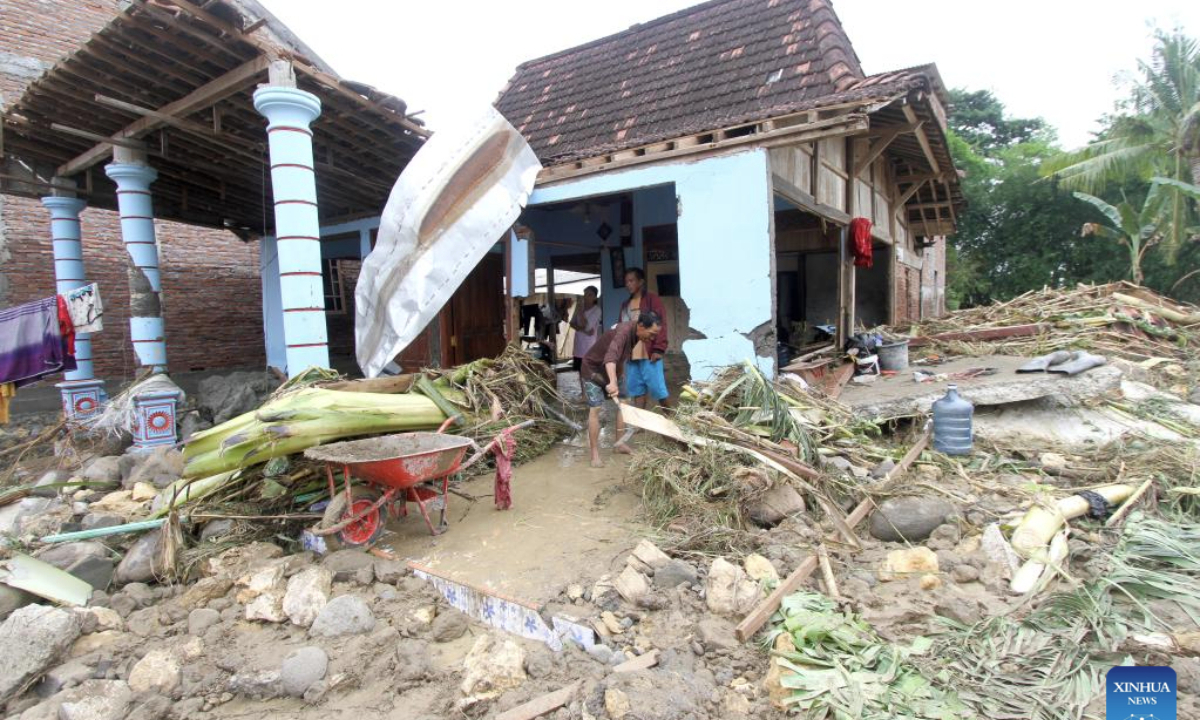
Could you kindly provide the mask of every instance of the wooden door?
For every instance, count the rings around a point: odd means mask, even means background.
[[[496,357],[505,349],[504,279],[505,275],[505,260],[502,254],[489,253],[475,268],[455,293],[444,310],[442,365],[448,367],[463,364],[477,359]]]

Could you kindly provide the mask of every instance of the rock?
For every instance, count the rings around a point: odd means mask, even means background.
[[[606,688],[604,695],[604,705],[608,716],[614,720],[619,720],[627,715],[631,712],[631,704],[628,695],[623,691],[617,688]]]
[[[313,566],[304,569],[289,579],[283,601],[282,609],[294,625],[309,627],[328,603],[331,595],[333,574],[327,568],[320,566]]]
[[[734,633],[734,628],[730,623],[719,618],[707,617],[697,623],[695,637],[707,651],[729,651],[737,648],[739,644]]]
[[[188,616],[188,631],[191,636],[201,637],[210,628],[220,623],[221,619],[219,611],[207,608],[198,608],[191,611]]]
[[[879,573],[880,579],[886,581],[913,574],[937,573],[939,570],[937,554],[925,547],[916,547],[909,549],[902,549],[889,552]]]
[[[882,479],[897,466],[894,460],[890,458],[886,458],[870,471],[870,477],[877,479]]]
[[[214,425],[218,425],[237,416],[257,409],[278,384],[266,373],[259,371],[239,371],[224,375],[208,377],[201,381],[193,397],[200,415]]]
[[[403,639],[396,646],[396,667],[393,675],[398,681],[409,682],[422,680],[430,675],[431,671],[430,649],[428,643],[422,640]]]
[[[254,671],[238,672],[230,678],[227,687],[231,693],[257,699],[267,699],[278,697],[282,691],[281,674],[280,670],[269,670],[265,671]]]
[[[770,704],[777,709],[783,710],[788,708],[786,701],[793,695],[793,689],[782,686],[782,679],[786,669],[778,662],[782,659],[773,655],[769,660],[769,667],[768,672],[764,679],[763,687],[767,691]],[[776,639],[773,647],[776,652],[781,653],[795,652],[795,648],[790,635],[782,632]]]
[[[244,616],[247,621],[260,621],[274,623],[282,623],[289,619],[283,608],[284,590],[278,587],[263,592],[245,604]]]
[[[698,582],[698,574],[696,568],[684,561],[672,558],[666,565],[656,571],[653,580],[655,586],[662,589],[672,589],[681,584],[692,585]]]
[[[615,635],[623,634],[625,629],[618,618],[611,611],[603,611],[600,620],[610,634]]]
[[[311,686],[325,677],[329,661],[325,651],[318,647],[309,646],[298,649],[290,654],[284,659],[279,673],[281,686],[284,693],[293,697],[302,697]]]
[[[124,682],[117,680],[88,680],[71,692],[71,699],[64,701],[59,707],[58,720],[125,720],[126,712],[133,700],[133,694]]]
[[[755,500],[748,504],[747,509],[748,516],[752,522],[761,527],[771,528],[777,525],[789,517],[806,512],[806,507],[803,498],[789,483],[781,482],[773,486]]]
[[[1200,654],[1200,632],[1194,631],[1189,632],[1179,633],[1173,636],[1175,641],[1179,648],[1185,652],[1192,654]]]
[[[584,587],[578,583],[569,585],[566,589],[566,594],[569,600],[573,601],[581,599],[584,595]]]
[[[115,487],[121,485],[120,456],[106,456],[97,458],[88,464],[81,474],[82,478],[92,484]]]
[[[38,559],[89,583],[95,589],[106,590],[111,582],[114,572],[114,564],[109,551],[102,543],[86,541],[51,545],[35,554]]]
[[[0,583],[0,620],[4,620],[16,610],[20,608],[38,602],[38,597],[29,593]]]
[[[452,641],[461,637],[467,632],[469,625],[467,616],[457,611],[448,611],[439,614],[433,619],[431,630],[432,638],[437,642],[442,643]]]
[[[945,543],[948,549],[956,548],[961,539],[961,530],[956,522],[948,522],[936,527],[929,537],[929,540]]]
[[[543,649],[539,648],[527,653],[524,666],[528,677],[536,680],[548,677],[553,672],[555,663],[551,653]]]
[[[936,465],[928,464],[917,464],[909,471],[915,473],[918,480],[923,482],[935,484],[942,479],[943,475],[942,469]]]
[[[81,624],[79,618],[71,611],[40,605],[30,605],[15,610],[0,626],[0,683],[0,698],[12,697],[54,664],[81,634]]]
[[[759,587],[754,581],[750,580],[742,569],[721,558],[716,558],[711,565],[705,586],[705,600],[710,611],[719,615],[743,615],[750,611],[761,597]]]
[[[502,639],[492,634],[487,634],[479,637],[464,660],[464,678],[460,687],[463,696],[479,699],[495,697],[506,691],[520,686],[527,677],[524,668],[525,653],[518,644],[507,638]]]
[[[373,564],[373,574],[376,581],[390,585],[394,585],[409,573],[406,563],[398,560],[392,560],[377,558]]]
[[[36,482],[31,492],[32,496],[52,498],[61,494],[62,490],[61,485],[69,481],[70,477],[70,473],[62,470],[50,470],[42,475]]]
[[[919,583],[919,585],[922,590],[929,591],[942,587],[942,582],[939,576],[932,574],[926,574],[921,576]]]
[[[131,499],[136,502],[147,502],[153,500],[157,497],[158,493],[155,487],[148,483],[140,482],[134,484],[131,489]]]
[[[978,581],[980,577],[980,573],[978,569],[973,566],[964,563],[959,565],[955,566],[951,572],[951,576],[954,581],[958,583],[965,583]]]
[[[627,565],[614,582],[614,586],[618,594],[628,602],[635,604],[641,598],[649,594],[650,588],[645,576]]]
[[[777,570],[767,558],[757,554],[749,554],[744,561],[744,566],[747,574],[752,580],[759,581],[768,580],[779,581],[779,576]]]
[[[721,706],[723,717],[738,716],[746,716],[750,715],[752,709],[750,701],[747,697],[736,692],[725,692],[722,699]]]
[[[105,631],[110,630],[123,631],[125,628],[125,624],[121,616],[115,611],[109,608],[103,607],[90,607],[83,611],[89,613],[95,618],[96,624],[96,631]]]
[[[655,572],[670,562],[671,558],[660,550],[658,547],[648,540],[642,539],[632,551],[632,555]]]
[[[597,643],[585,649],[587,653],[602,664],[608,665],[614,656],[612,649],[601,643]]]
[[[278,546],[270,543],[256,542],[250,544],[233,548],[215,557],[210,558],[201,564],[201,574],[210,577],[222,577],[235,578],[240,577],[261,566],[283,555],[283,550]]]
[[[939,616],[947,618],[968,626],[973,625],[982,619],[982,613],[977,603],[971,600],[963,598],[948,598],[934,605],[934,613]]]
[[[144,503],[133,501],[131,492],[127,490],[108,493],[90,505],[89,510],[93,513],[117,516],[122,518],[122,524],[126,519],[138,517],[144,514]]]
[[[364,585],[370,585],[374,578],[374,570],[375,558],[359,549],[345,549],[330,553],[323,558],[321,564],[332,573],[334,582],[357,582]]]
[[[81,524],[82,530],[91,530],[117,526],[125,523],[124,517],[116,515],[95,513],[89,513],[83,517]]]
[[[150,582],[155,581],[156,577],[163,574],[163,569],[161,565],[161,552],[162,534],[161,529],[156,529],[138,539],[130,548],[121,562],[117,567],[114,578],[118,584],[124,584],[136,582]]]
[[[71,521],[73,516],[73,510],[71,506],[57,498],[29,497],[18,502],[18,515],[15,531],[22,536],[32,536],[36,538],[59,532],[63,524]]]
[[[124,633],[113,630],[108,630],[91,634],[81,637],[70,646],[69,656],[73,658],[82,657],[104,649],[128,636]]]
[[[332,599],[320,612],[311,627],[310,632],[315,636],[332,637],[363,634],[371,631],[375,625],[375,619],[370,609],[365,602],[355,596],[344,595]]]
[[[1063,455],[1058,453],[1047,452],[1041,454],[1039,461],[1043,469],[1047,474],[1056,475],[1060,475],[1066,468],[1068,464],[1067,458]]]
[[[869,524],[870,534],[877,539],[888,542],[906,541],[911,542],[919,542],[924,540],[956,510],[954,505],[944,499],[935,497],[908,496],[891,498],[883,502],[871,516]]]
[[[139,484],[143,484],[155,489],[162,489],[179,479],[183,473],[184,465],[183,453],[169,446],[155,449],[148,453],[141,454],[137,457],[135,466],[123,480],[124,487],[134,488]]]
[[[154,692],[168,696],[182,682],[182,668],[174,652],[163,649],[156,649],[149,652],[131,668],[128,679],[130,689],[137,693]]]
[[[47,698],[92,678],[94,670],[91,666],[79,659],[74,659],[49,670],[35,686],[35,692],[39,697]]]
[[[176,601],[183,609],[188,610],[204,606],[218,598],[223,598],[233,586],[233,580],[228,577],[210,577],[201,579],[194,584],[180,597]]]
[[[275,563],[257,569],[238,578],[234,583],[239,589],[236,595],[237,602],[248,603],[265,593],[281,589],[283,585],[284,573],[284,566],[280,563]]]
[[[201,543],[215,541],[230,534],[234,526],[232,520],[224,519],[210,521],[204,524],[199,537]]]

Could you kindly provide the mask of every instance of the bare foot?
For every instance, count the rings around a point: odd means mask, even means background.
[[[614,451],[621,454],[632,454],[632,450],[628,445],[623,442],[614,445]]]
[[[591,467],[596,468],[600,468],[604,467],[603,461],[598,457],[593,457],[591,461]]]

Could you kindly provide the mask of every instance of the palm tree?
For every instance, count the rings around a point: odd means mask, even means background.
[[[1200,186],[1200,45],[1180,32],[1167,33],[1160,30],[1155,33],[1156,42],[1151,62],[1138,61],[1140,76],[1122,113],[1113,119],[1101,138],[1081,149],[1061,155],[1043,166],[1043,173],[1055,177],[1064,188],[1092,194],[1102,193],[1110,185],[1135,180],[1147,181],[1156,175]],[[1163,207],[1161,233],[1170,257],[1189,236],[1187,230],[1196,220],[1196,209],[1183,192],[1170,190],[1154,194]]]

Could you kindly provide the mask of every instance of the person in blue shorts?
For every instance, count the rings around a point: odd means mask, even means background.
[[[662,327],[652,340],[635,344],[625,369],[625,393],[638,407],[647,408],[651,396],[660,407],[669,407],[669,392],[666,384],[663,359],[668,348],[668,330],[665,320],[665,307],[660,297],[647,290],[644,270],[635,267],[628,270],[625,275],[625,285],[631,297],[621,305],[620,312],[620,321],[634,320],[640,312],[652,312],[659,317]]]
[[[599,452],[600,410],[607,396],[614,399],[619,395],[621,377],[627,367],[635,346],[650,343],[661,328],[661,319],[656,313],[643,311],[635,319],[622,322],[601,335],[583,357],[581,367],[585,396],[589,407],[588,434],[592,467],[599,467],[603,465]],[[616,420],[616,430],[618,442],[613,448],[619,453],[629,453],[630,449],[620,439],[624,431],[624,423],[619,411]]]

